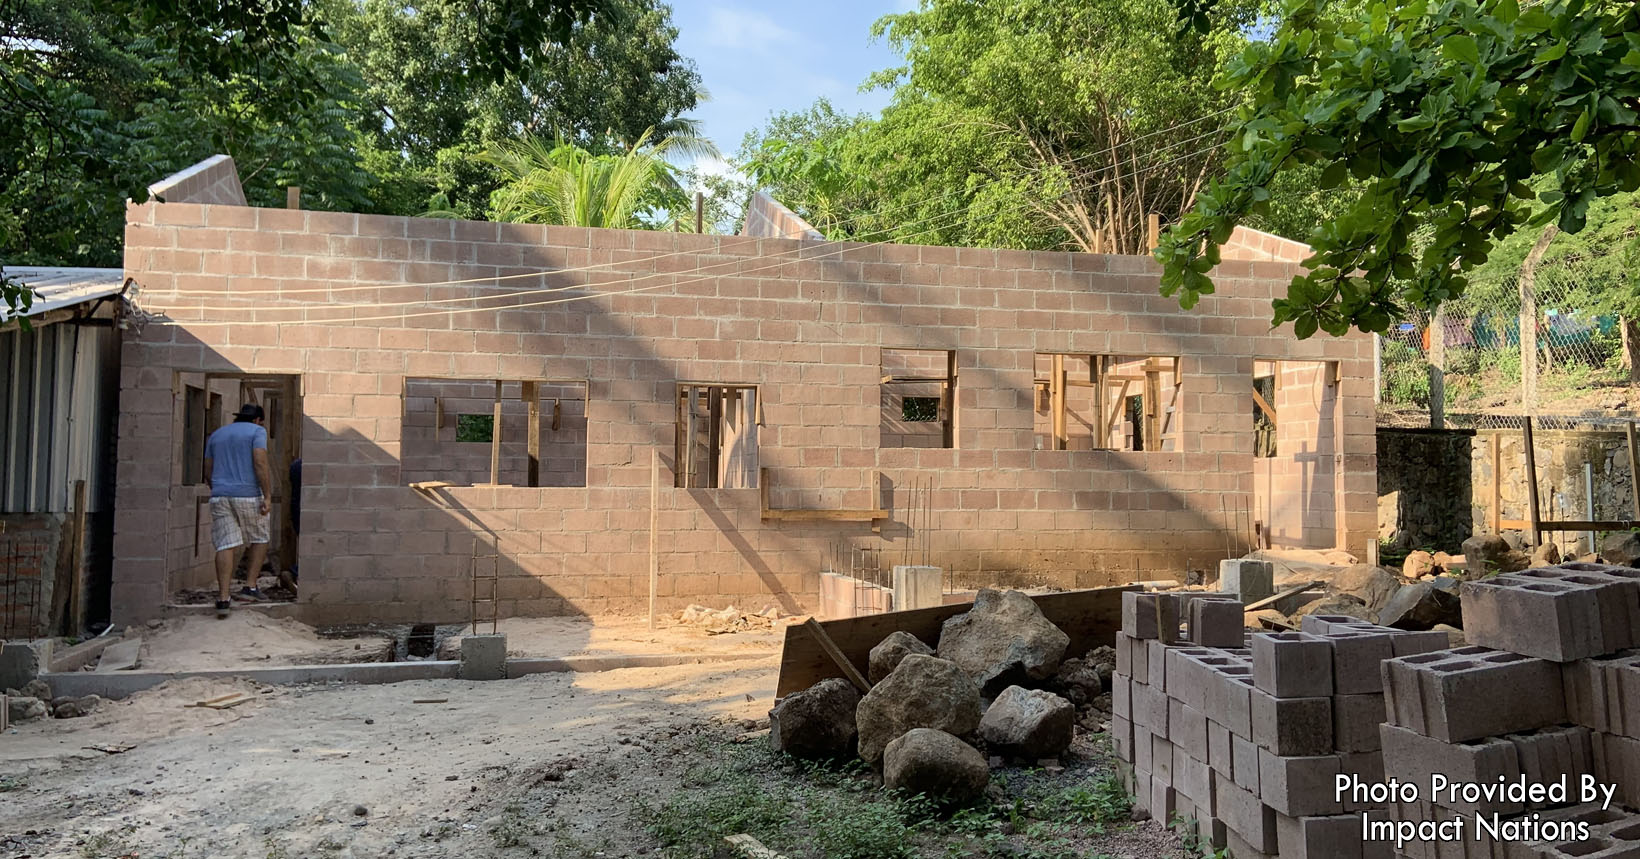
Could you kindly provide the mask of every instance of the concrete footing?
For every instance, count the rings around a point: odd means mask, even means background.
[[[460,675],[462,679],[487,681],[507,679],[506,635],[497,633],[481,635],[462,636],[460,651]]]
[[[893,608],[897,611],[943,606],[943,570],[937,566],[895,565],[893,569]]]
[[[32,641],[14,641],[0,645],[0,690],[22,687],[49,668],[54,643],[52,639],[40,639]]]

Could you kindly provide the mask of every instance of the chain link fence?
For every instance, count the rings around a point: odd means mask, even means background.
[[[1436,314],[1415,310],[1377,341],[1379,425],[1396,427],[1519,428],[1523,414],[1567,424],[1598,424],[1634,418],[1640,403],[1640,384],[1635,369],[1634,325],[1612,310],[1612,275],[1603,262],[1569,258],[1543,264],[1536,273],[1535,288],[1523,291],[1517,282],[1470,290],[1462,299],[1443,305]]]

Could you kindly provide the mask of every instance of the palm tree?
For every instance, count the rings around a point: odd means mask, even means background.
[[[717,155],[717,149],[708,141],[686,130],[652,143],[655,130],[652,126],[622,152],[595,155],[559,136],[551,142],[533,135],[500,145],[485,156],[486,161],[498,167],[509,180],[491,198],[491,215],[498,220],[591,227],[632,228],[653,227],[643,217],[658,210],[680,211],[687,208],[689,195],[677,180],[677,168],[667,160],[672,155]]]

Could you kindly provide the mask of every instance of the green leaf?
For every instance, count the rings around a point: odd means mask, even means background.
[[[1575,142],[1581,142],[1584,138],[1588,130],[1592,117],[1591,113],[1585,109],[1579,116],[1574,124],[1569,137]]]
[[[1452,61],[1471,66],[1478,64],[1480,58],[1478,45],[1473,37],[1460,34],[1448,38],[1441,44],[1441,52],[1443,56]]]
[[[1532,60],[1534,65],[1541,65],[1561,59],[1567,53],[1568,45],[1564,42],[1558,42],[1553,45],[1539,50]]]

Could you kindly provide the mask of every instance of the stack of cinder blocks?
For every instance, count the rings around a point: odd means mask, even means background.
[[[1474,816],[1507,820],[1584,820],[1594,825],[1590,839],[1564,842],[1491,841],[1483,828],[1480,841],[1469,840],[1466,854],[1524,859],[1579,856],[1640,857],[1640,818],[1623,809],[1640,807],[1640,651],[1632,650],[1640,640],[1640,569],[1577,563],[1489,577],[1462,585],[1465,630],[1470,646],[1395,658],[1382,664],[1387,720],[1380,728],[1386,777],[1419,785],[1423,794],[1417,803],[1395,805],[1392,818],[1412,822],[1467,818],[1466,837],[1474,839]],[[1431,777],[1438,772],[1450,782],[1552,784],[1567,779],[1567,794],[1524,800],[1467,801],[1459,794],[1428,796]],[[1586,775],[1618,789],[1612,806],[1582,804],[1579,786]],[[1399,848],[1412,859],[1441,859],[1450,853],[1451,844],[1413,841]]]
[[[1123,627],[1117,639],[1112,730],[1119,755],[1131,764],[1135,803],[1160,820],[1195,821],[1201,838],[1241,859],[1328,857],[1383,859],[1392,854],[1387,844],[1362,844],[1362,815],[1388,810],[1368,802],[1340,801],[1334,792],[1337,775],[1347,772],[1370,784],[1384,778],[1379,732],[1386,711],[1380,665],[1395,656],[1427,653],[1448,646],[1444,633],[1403,632],[1343,617],[1309,616],[1300,632],[1247,634],[1240,602],[1225,594],[1125,593]]]

